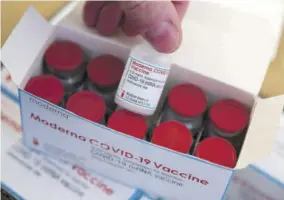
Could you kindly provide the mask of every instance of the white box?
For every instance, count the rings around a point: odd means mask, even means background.
[[[274,146],[273,151],[267,158],[262,161],[248,167],[244,169],[238,170],[234,173],[233,177],[227,192],[225,200],[245,200],[249,199],[264,200],[280,200],[284,199],[284,153],[283,149],[284,143],[283,137],[284,129],[284,112],[281,119],[280,126],[278,132],[278,136]]]
[[[12,33],[2,50],[2,60],[9,70],[13,79],[19,86],[19,95],[21,107],[21,115],[24,133],[23,140],[24,144],[30,148],[44,152],[56,158],[65,160],[82,166],[91,171],[95,171],[146,191],[155,197],[164,197],[168,199],[209,199],[217,200],[223,198],[227,187],[230,182],[234,169],[230,169],[210,163],[188,155],[181,154],[117,132],[79,117],[57,106],[51,104],[24,91],[23,88],[30,77],[41,73],[41,63],[44,52],[50,43],[56,39],[66,39],[75,41],[79,44],[92,56],[103,54],[112,54],[126,61],[131,46],[137,42],[122,35],[112,38],[105,38],[84,27],[80,20],[60,24],[54,27],[49,24],[31,8],[30,8]],[[183,82],[190,82],[198,85],[209,94],[209,100],[210,104],[221,98],[232,98],[240,101],[251,109],[251,116],[249,128],[235,169],[241,169],[252,163],[262,160],[271,152],[279,120],[280,113],[284,102],[284,95],[261,100],[257,96],[268,65],[275,53],[275,49],[278,40],[279,30],[272,21],[280,18],[282,13],[273,11],[273,17],[263,17],[226,6],[222,7],[217,3],[199,2],[193,1],[183,25],[184,31],[189,30],[191,35],[184,38],[182,46],[173,56],[174,63],[172,67],[166,91],[174,85]],[[39,141],[39,145],[35,146],[33,141],[36,137]],[[208,15],[207,19],[200,14],[205,11]],[[151,160],[148,165],[145,159]]]
[[[105,178],[100,175],[87,173],[84,169],[57,161],[43,155],[38,154],[24,147],[21,143],[17,142],[4,151],[2,153],[2,173],[1,186],[12,196],[18,199],[36,200],[40,199],[44,200],[55,199],[84,200],[114,200],[131,199],[131,198],[141,194],[140,191]]]
[[[284,200],[284,158],[280,156],[277,152],[273,152],[268,158],[261,162],[243,169],[237,170],[234,174],[230,185],[227,191],[225,200],[245,200],[249,199],[262,200]]]
[[[257,166],[250,166],[247,168],[241,170],[237,170],[234,174],[231,182],[226,193],[225,200],[246,200],[250,197],[259,200],[268,200],[266,199],[282,200],[284,196],[284,171],[283,173],[284,163],[283,151],[280,147],[284,145],[282,135],[284,132],[284,114],[282,114],[282,123],[280,123],[281,128],[278,131],[278,139],[276,142],[274,152],[263,162],[254,164]],[[1,151],[6,154],[7,148],[11,150],[11,145],[15,143],[19,140],[21,133],[19,130],[20,124],[20,112],[18,103],[14,103],[14,98],[9,95],[12,92],[8,89],[3,91],[2,92],[2,97],[1,102],[2,108],[1,112],[2,126]],[[9,169],[9,163],[13,162],[13,159],[8,157],[8,162],[3,160],[2,168],[3,168],[2,172],[7,174],[1,180],[2,186],[14,196],[21,196],[26,199],[31,200],[32,193],[28,193],[23,196],[23,194],[19,194],[19,187],[22,188],[17,179],[13,178],[18,176]],[[41,178],[36,178],[34,183],[30,181],[29,187],[32,187],[39,182],[43,182],[45,184],[41,184],[48,192],[48,188],[44,182],[48,180],[48,178],[43,179]],[[36,175],[27,171],[26,173],[21,173],[20,178],[28,180],[33,179]],[[5,80],[6,74],[2,72],[2,81],[1,89],[7,85]],[[112,185],[115,194],[121,187],[115,184],[114,186]],[[22,165],[13,163],[18,169],[15,171],[21,171],[23,167]],[[138,191],[132,195],[132,199],[143,194]],[[144,195],[140,199],[151,199],[151,197]],[[58,181],[57,184],[53,184],[53,187],[61,187]],[[44,196],[50,198],[47,192]],[[96,194],[102,192],[96,190]],[[78,197],[74,194],[74,198]],[[9,93],[5,92],[9,90]],[[7,157],[6,155],[2,156]]]
[[[144,195],[139,189],[131,188],[105,178],[97,173],[91,174],[80,168],[63,163],[52,159],[46,156],[31,151],[23,146],[19,141],[22,134],[20,128],[20,114],[18,102],[14,102],[14,98],[10,96],[6,96],[8,93],[2,91],[1,102],[2,107],[1,112],[1,188],[5,190],[11,196],[19,200],[39,200],[59,199],[78,200],[122,200],[126,199],[137,200],[132,198]]]

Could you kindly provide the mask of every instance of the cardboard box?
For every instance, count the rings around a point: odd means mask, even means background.
[[[284,147],[284,140],[283,136],[284,130],[284,113],[282,113],[280,123],[280,127],[278,130],[278,134],[277,139],[274,145],[273,151],[267,158],[262,161],[250,166],[244,169],[238,170],[234,173],[231,183],[227,191],[225,200],[245,200],[249,199],[264,200],[282,200],[284,197]]]
[[[231,182],[229,186],[224,199],[227,200],[247,200],[249,196],[250,198],[260,200],[265,200],[270,199],[279,200],[283,200],[284,174],[283,170],[284,165],[283,161],[281,166],[281,160],[284,160],[284,142],[283,138],[284,124],[284,112],[281,119],[280,128],[278,131],[278,136],[275,144],[273,153],[265,161],[267,162],[256,163],[255,166],[250,166],[245,169],[235,171]],[[21,135],[21,131],[19,131],[20,123],[20,112],[18,103],[13,100],[18,97],[9,95],[14,92],[6,87],[9,86],[15,87],[15,85],[10,83],[10,79],[4,77],[9,76],[6,72],[2,70],[2,81],[1,85],[2,91],[2,99],[1,103],[2,107],[1,113],[2,125],[2,133],[1,137],[2,141],[1,151],[6,153],[7,149],[12,150],[11,145],[16,143],[19,139]],[[6,175],[2,179],[2,190],[5,186],[6,195],[20,198],[24,195],[19,193],[18,187],[18,182],[15,178],[12,182],[6,180]],[[19,175],[24,179],[29,180],[36,175],[29,172]],[[143,195],[141,199],[152,199],[145,194],[144,196],[139,190],[132,195],[132,198]],[[39,182],[46,182],[39,178],[38,177],[33,185],[32,181],[29,185],[30,187]],[[7,171],[8,177],[18,176],[10,170]],[[31,200],[32,193],[28,193],[27,196],[22,197],[25,199]],[[113,185],[109,186],[113,188],[115,195],[117,190],[119,190],[120,186],[114,187]],[[57,181],[52,187],[62,187]],[[21,169],[19,171],[23,168],[23,165],[19,164],[14,165]],[[2,166],[6,169],[6,163],[10,163],[5,161]],[[47,189],[46,184],[39,184]],[[99,189],[96,194],[101,192]],[[66,192],[64,189],[60,192]],[[77,198],[76,194],[72,195]],[[274,156],[274,160],[270,158]],[[10,162],[13,158],[9,158]],[[48,181],[48,178],[43,179]],[[26,148],[25,151],[29,151]]]
[[[49,157],[33,152],[26,148],[18,141],[3,152],[2,160],[3,164],[2,169],[3,174],[1,184],[2,188],[15,198],[31,200],[43,199],[44,200],[52,199],[89,200],[113,200],[130,199],[133,197],[137,197],[140,191],[105,178],[101,175],[88,173],[84,169],[54,160]]]
[[[111,180],[107,179],[96,173],[90,174],[83,169],[77,166],[73,166],[53,159],[44,155],[41,155],[28,149],[21,144],[20,140],[22,133],[20,129],[20,111],[18,102],[14,102],[14,97],[10,96],[11,91],[7,89],[2,91],[1,102],[2,107],[1,112],[1,170],[2,174],[1,181],[1,191],[9,199],[43,200],[54,199],[85,200],[120,200],[122,199],[139,200],[134,198],[144,195],[142,191],[138,189],[128,187]],[[5,88],[7,81],[2,81],[1,88]],[[3,79],[4,73],[1,74]]]
[[[275,19],[279,21],[280,14],[274,10],[274,18],[262,18],[254,13],[212,3],[204,2],[193,2],[183,25],[184,30],[189,29],[192,35],[185,37],[181,48],[173,56],[173,64],[165,92],[175,84],[186,82],[191,82],[201,87],[208,95],[210,105],[218,99],[229,98],[235,99],[246,105],[251,111],[250,123],[242,149],[235,169],[230,169],[187,155],[181,154],[117,132],[84,119],[57,106],[51,104],[22,90],[30,77],[41,73],[42,56],[50,43],[57,39],[65,39],[74,41],[82,46],[91,57],[102,54],[112,54],[126,61],[131,46],[137,42],[119,34],[116,38],[105,38],[85,28],[80,29],[83,25],[80,21],[60,24],[54,27],[49,24],[32,8],[28,10],[7,41],[2,51],[3,62],[8,67],[13,79],[19,86],[19,95],[23,128],[23,143],[28,147],[45,153],[58,159],[63,159],[92,171],[96,171],[104,175],[145,190],[155,197],[164,197],[168,199],[209,199],[217,200],[223,198],[232,176],[234,170],[244,168],[249,164],[262,160],[271,152],[284,100],[284,95],[267,99],[261,99],[257,97],[266,69],[275,52],[279,31],[271,22]],[[34,139],[39,141],[38,145],[33,144]],[[204,17],[203,12],[209,14]]]
[[[278,172],[278,176],[273,176],[267,171],[262,170],[256,166],[252,165],[247,168],[240,170],[236,171],[233,177],[224,199],[227,200],[245,200],[249,199],[266,200],[282,200],[284,197],[284,182],[279,181],[279,176],[283,176],[283,172],[280,171],[281,166],[283,170],[283,158],[278,158],[278,161],[270,164],[274,166],[274,169],[279,168]],[[276,164],[278,164],[276,168],[275,166]],[[282,159],[282,164],[280,165]],[[269,164],[269,162],[265,163]]]
[[[283,195],[284,174],[282,170],[284,166],[284,162],[280,162],[284,160],[284,141],[282,136],[284,129],[284,114],[283,112],[280,124],[280,128],[278,131],[278,136],[275,144],[274,145],[273,153],[266,159],[263,162],[257,163],[241,170],[236,170],[234,174],[225,196],[224,200],[246,200],[250,197],[259,200],[265,200],[270,199],[279,200],[283,200]],[[11,151],[11,145],[15,143],[19,140],[21,133],[19,130],[20,122],[20,112],[18,103],[13,100],[18,97],[9,95],[13,92],[7,87],[10,86],[15,87],[15,85],[11,83],[10,79],[4,78],[10,75],[6,72],[2,70],[2,82],[1,86],[2,90],[2,109],[1,113],[2,125],[2,145],[1,150],[3,152],[10,148]],[[14,186],[14,182],[8,182],[8,185],[6,179],[2,179],[2,186],[5,187],[9,196],[13,195],[15,197],[20,195],[17,187]],[[137,190],[132,196],[132,199],[142,195],[141,199],[152,199],[148,195],[143,195],[142,191]],[[31,200],[30,195],[33,195],[29,192],[25,199]],[[15,173],[8,171],[9,176],[16,176]],[[22,168],[23,166],[19,164],[15,164],[18,168]],[[20,176],[29,176],[30,172],[24,174]],[[115,193],[120,186],[114,188]],[[54,184],[54,187],[58,187],[58,184]],[[42,178],[35,179],[37,182]],[[26,179],[30,179],[31,177],[26,177]],[[31,174],[32,178],[35,175]],[[33,184],[28,184],[32,187]],[[15,181],[17,186],[19,184]],[[26,148],[25,151],[29,151]],[[5,162],[3,166],[5,168]],[[4,91],[3,88],[6,88]]]
[[[266,200],[282,200],[284,197],[284,174],[283,170],[284,166],[284,157],[278,152],[274,152],[263,161],[250,166],[246,168],[241,170],[237,170],[234,174],[230,185],[227,191],[225,200],[245,200],[249,199]]]

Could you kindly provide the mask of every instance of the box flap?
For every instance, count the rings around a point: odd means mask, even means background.
[[[18,85],[20,84],[39,52],[42,48],[46,42],[53,29],[53,28],[33,7],[29,7],[23,16],[10,35],[3,47],[1,52],[2,56],[2,61],[10,73],[14,82]]]
[[[255,95],[258,95],[260,89],[268,67],[275,54],[277,47],[281,30],[280,22],[277,29],[274,21],[282,21],[283,7],[274,11],[268,7],[266,11],[275,14],[271,18],[266,17],[265,13],[253,13],[255,8],[251,7],[245,11],[233,6],[223,6],[223,4],[193,1],[190,5],[189,9],[183,22],[183,41],[181,47],[174,54],[174,59],[178,65],[195,71],[202,74],[216,79]],[[259,5],[255,4],[256,9]]]
[[[266,99],[258,99],[254,108],[250,126],[248,130],[246,138],[244,142],[236,168],[243,168],[250,164],[262,161],[264,159],[272,152],[274,143],[276,142],[276,137],[279,126],[280,116],[283,109],[284,103],[284,95],[279,96]]]

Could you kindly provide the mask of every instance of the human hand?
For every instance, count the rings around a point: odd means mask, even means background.
[[[112,2],[102,1],[89,1],[85,3],[83,13],[83,20],[87,26],[94,27],[102,34],[107,35],[111,35],[115,33],[120,26],[125,34],[131,36],[142,35],[158,52],[169,53],[175,51],[181,45],[182,36],[181,21],[188,7],[188,1],[116,1]]]

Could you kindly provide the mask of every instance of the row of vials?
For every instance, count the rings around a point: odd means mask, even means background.
[[[54,41],[46,51],[43,60],[43,74],[35,76],[29,80],[25,87],[25,90],[49,102],[62,107],[84,118],[104,125],[112,129],[139,139],[143,139],[155,144],[178,152],[192,155],[220,165],[232,168],[236,165],[237,159],[237,153],[240,149],[243,142],[249,120],[249,112],[244,105],[232,99],[224,99],[216,102],[209,107],[206,95],[202,89],[195,85],[187,83],[180,84],[173,87],[168,94],[166,104],[163,108],[158,117],[144,116],[128,110],[125,106],[117,105],[115,101],[116,92],[124,72],[125,64],[122,60],[112,55],[104,55],[96,56],[88,62],[82,48],[74,42],[66,41]]]

